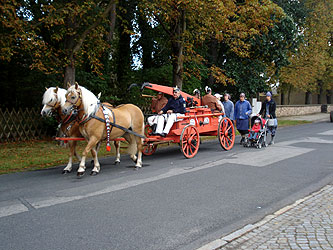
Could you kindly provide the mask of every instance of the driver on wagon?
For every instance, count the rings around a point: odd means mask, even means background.
[[[155,134],[164,137],[168,134],[172,126],[177,119],[181,114],[185,114],[186,108],[186,103],[184,99],[181,95],[180,93],[180,89],[176,87],[176,88],[173,89],[173,97],[170,98],[167,103],[158,114],[160,115],[158,118],[157,122],[157,126]],[[166,119],[166,124],[164,128],[164,125]]]

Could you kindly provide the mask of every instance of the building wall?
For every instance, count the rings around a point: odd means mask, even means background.
[[[317,113],[321,113],[321,106],[323,105],[318,104],[315,104],[311,105],[277,105],[276,113],[277,117],[291,116],[302,115],[313,114]],[[327,107],[327,111],[329,112],[333,111],[333,105],[328,105]]]
[[[306,94],[304,91],[299,90],[297,91],[295,90],[290,93],[290,101],[288,104],[288,93],[285,93],[284,96],[284,104],[287,105],[301,105],[305,104],[305,100]],[[311,104],[318,104],[318,95],[316,94],[312,94],[311,97]],[[327,104],[327,102],[326,93],[323,93],[320,98],[320,104]],[[280,105],[281,103],[281,94],[278,94],[273,97],[277,104]],[[329,93],[331,93],[330,97],[331,101],[330,103],[332,103],[332,91]]]

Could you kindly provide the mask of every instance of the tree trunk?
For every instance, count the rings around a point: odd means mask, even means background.
[[[318,81],[319,93],[318,91],[317,98],[317,104],[322,104],[321,99],[323,90],[322,86],[322,82],[320,81]]]
[[[72,35],[67,35],[65,39],[65,48],[67,52],[67,56],[68,60],[67,64],[64,69],[64,78],[63,87],[67,89],[68,83],[71,85],[75,84],[75,65],[74,50],[73,52],[75,45],[75,37]],[[74,18],[68,18],[67,23],[68,28],[75,30],[76,27]]]
[[[109,19],[110,23],[109,28],[110,28],[108,36],[108,41],[111,42],[113,41],[114,37],[115,26],[116,20],[116,3],[113,3],[109,14]]]
[[[327,90],[326,93],[326,98],[327,104],[332,104],[332,90]]]
[[[311,92],[307,91],[306,93],[305,100],[305,104],[312,104],[312,96]]]
[[[178,87],[178,88],[182,89],[183,82],[184,66],[184,58],[183,51],[184,47],[183,40],[183,36],[186,29],[185,12],[185,10],[181,10],[181,14],[179,22],[176,23],[175,31],[175,35],[172,40],[171,44],[172,48],[172,55],[173,77],[173,85]]]
[[[71,63],[65,67],[64,80],[64,88],[67,88],[68,82],[70,85],[74,85],[75,83],[75,65],[74,60],[75,59],[71,58]]]
[[[211,64],[215,64],[217,63],[218,53],[217,49],[218,45],[218,41],[215,39],[213,39],[210,43],[210,49],[209,47],[210,51],[211,59]],[[208,83],[211,87],[214,84],[215,80],[212,74],[210,74],[208,81]]]
[[[280,100],[280,104],[283,105],[285,104],[285,100],[283,99],[285,99],[285,95],[283,91],[281,93]]]
[[[291,95],[292,87],[290,84],[288,91],[288,100],[287,104],[290,105],[290,97]]]
[[[179,42],[172,42],[172,48],[173,56],[172,60],[173,72],[173,85],[176,86],[181,89],[182,88],[183,80],[183,75],[184,71],[183,64],[183,47],[181,43]]]

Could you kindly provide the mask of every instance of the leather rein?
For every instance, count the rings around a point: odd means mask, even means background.
[[[105,109],[106,109],[110,110],[113,118],[113,123],[112,121],[101,118],[95,115],[98,109],[97,109],[95,113],[88,116],[84,116],[81,120],[78,120],[79,124],[82,125],[88,122],[89,120],[94,119],[106,124],[107,128],[107,134],[111,133],[113,127],[120,129],[128,133],[132,134],[136,136],[144,139],[145,137],[131,130],[120,125],[116,124],[116,118],[113,111],[113,107],[109,105],[105,104],[103,104],[99,102],[98,104],[100,109],[101,107],[104,115],[105,117],[106,115]],[[76,108],[81,105],[82,100],[81,91],[76,92],[79,94],[75,101],[67,100],[66,101],[72,104],[72,110],[74,110],[74,106]],[[109,131],[108,130],[108,126],[110,126]],[[82,109],[78,110],[76,111],[82,111],[80,110]]]

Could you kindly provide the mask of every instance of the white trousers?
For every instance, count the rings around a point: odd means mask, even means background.
[[[148,119],[147,120],[149,125],[152,126],[155,124],[157,124],[158,118],[158,116],[156,115],[155,115],[148,117]]]
[[[177,116],[180,114],[176,113],[171,113],[173,114],[165,114],[158,116],[156,132],[157,133],[161,134],[162,133],[168,134],[171,128],[175,121],[177,121]],[[163,130],[165,120],[166,120],[166,124],[164,129]]]

